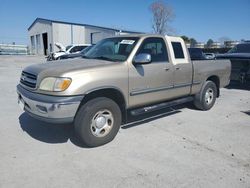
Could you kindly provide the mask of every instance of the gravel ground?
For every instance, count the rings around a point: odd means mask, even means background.
[[[126,187],[214,187],[250,187],[250,89],[233,85],[221,91],[221,96],[211,110],[206,112],[198,111],[187,105],[176,108],[173,113],[167,113],[167,110],[157,114],[156,118],[150,119],[121,128],[115,140],[108,144],[97,148],[84,148],[76,139],[71,125],[55,125],[43,123],[31,118],[20,110],[17,101],[16,86],[18,82],[22,68],[28,65],[44,61],[44,57],[30,56],[0,56],[0,81],[1,85],[0,112],[1,123],[0,128],[0,187],[96,187],[101,188]]]

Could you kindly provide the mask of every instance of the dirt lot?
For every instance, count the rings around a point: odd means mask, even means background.
[[[163,115],[157,114],[159,117],[139,123],[135,123],[121,129],[114,141],[101,147],[91,149],[82,147],[75,137],[73,132],[72,125],[55,125],[43,123],[31,118],[20,110],[17,101],[16,88],[22,68],[40,61],[44,61],[44,57],[27,56],[0,56],[0,80],[1,86],[0,113],[1,122],[0,127],[0,187],[96,187],[100,188],[123,187],[214,187],[250,187],[250,88],[242,88],[235,85],[221,91],[221,96],[211,110],[206,112],[198,111],[187,105],[175,109],[174,113],[168,115],[166,110]]]

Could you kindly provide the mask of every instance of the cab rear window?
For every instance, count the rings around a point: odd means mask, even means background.
[[[173,48],[174,54],[176,59],[184,59],[184,55],[182,47],[180,42],[171,42]]]

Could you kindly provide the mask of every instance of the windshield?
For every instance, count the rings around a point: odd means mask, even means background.
[[[228,51],[228,53],[250,53],[250,43],[242,43],[244,44],[239,44],[235,46],[235,47]]]
[[[66,47],[66,51],[70,49],[73,45],[69,45],[67,46]]]
[[[118,37],[116,38],[110,38],[104,39],[99,42],[94,46],[86,53],[84,57],[86,58],[93,59],[101,59],[111,61],[123,61],[127,60],[127,59],[137,42],[139,38],[135,37]]]

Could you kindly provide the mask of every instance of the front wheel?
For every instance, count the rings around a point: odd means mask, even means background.
[[[108,98],[102,97],[98,97],[87,102],[86,104],[82,105],[76,115],[74,123],[75,131],[78,136],[82,142],[86,145],[90,147],[96,147],[107,143],[113,140],[119,130],[121,123],[121,111],[118,105],[112,100]]]
[[[194,104],[198,109],[203,110],[208,110],[212,108],[216,100],[217,94],[217,87],[214,82],[210,81],[206,81],[200,92],[200,93],[195,96]]]
[[[49,54],[47,57],[47,61],[52,61],[52,54]]]

